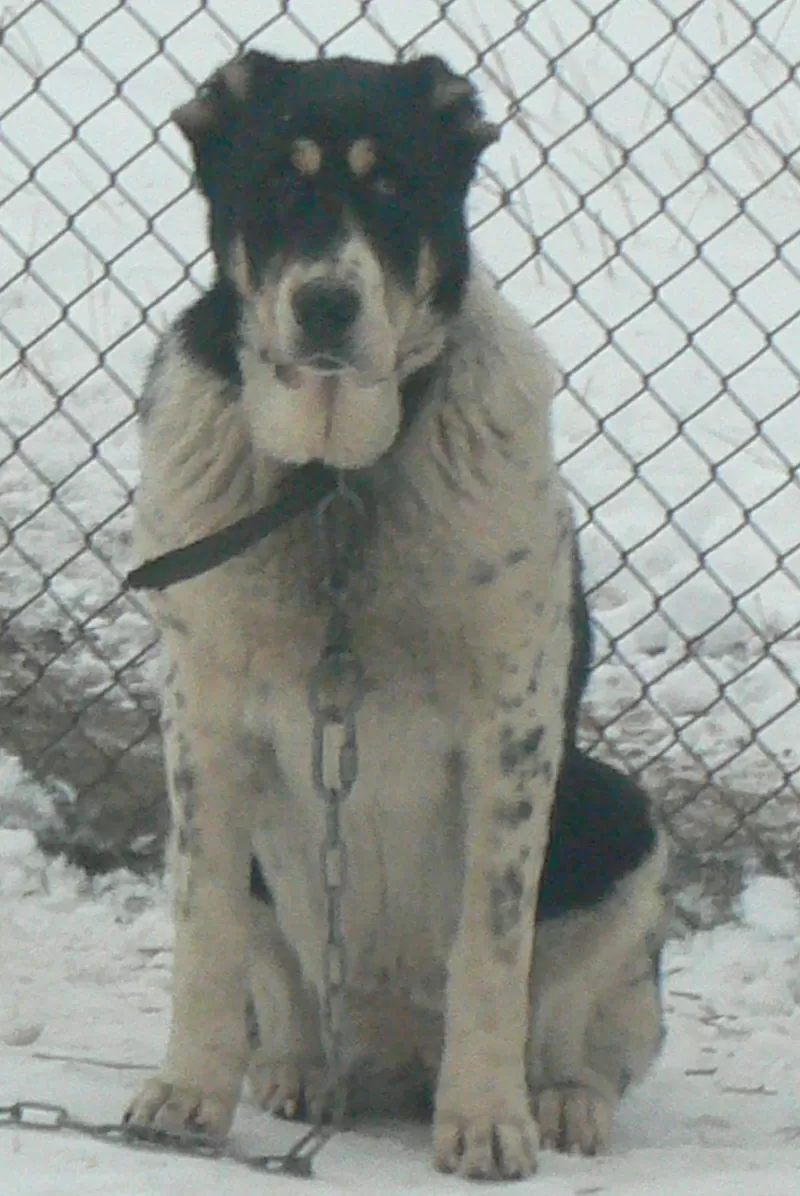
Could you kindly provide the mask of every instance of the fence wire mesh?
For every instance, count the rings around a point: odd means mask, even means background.
[[[161,850],[164,805],[153,693],[154,637],[144,609],[118,590],[128,560],[130,500],[137,470],[132,404],[157,333],[209,278],[200,202],[190,187],[189,162],[168,110],[239,47],[251,44],[289,57],[344,53],[384,59],[432,51],[473,77],[504,134],[486,160],[470,209],[476,243],[501,283],[550,343],[566,379],[556,412],[556,445],[578,509],[598,640],[596,670],[584,723],[586,739],[642,775],[656,795],[688,869],[716,860],[800,873],[796,702],[800,664],[800,503],[797,492],[800,232],[797,133],[800,8],[791,0],[388,0],[69,0],[37,0],[4,9],[0,21],[0,615],[0,674],[5,775],[0,820],[36,822],[42,837],[92,865],[151,862]]]

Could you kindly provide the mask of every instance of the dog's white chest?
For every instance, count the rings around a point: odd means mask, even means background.
[[[356,784],[341,813],[347,860],[344,914],[351,979],[367,987],[387,976],[414,975],[415,981],[438,989],[446,955],[454,933],[461,885],[462,849],[460,771],[452,724],[417,694],[405,697],[368,693],[356,717],[358,768]],[[306,973],[314,977],[320,966],[326,915],[321,863],[326,834],[324,801],[314,790],[311,767],[313,729],[304,694],[298,690],[262,712],[269,722],[274,755],[256,822],[255,845],[287,936],[297,946]]]

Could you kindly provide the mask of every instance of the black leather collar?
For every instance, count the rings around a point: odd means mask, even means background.
[[[294,470],[285,478],[274,501],[264,508],[240,519],[227,527],[147,561],[130,572],[125,579],[124,588],[161,591],[176,583],[196,577],[242,553],[303,513],[311,509],[336,486],[336,471],[319,463],[309,463]]]

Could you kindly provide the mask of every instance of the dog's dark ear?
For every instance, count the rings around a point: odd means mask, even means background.
[[[475,159],[485,149],[499,139],[501,128],[485,119],[476,89],[468,79],[452,72],[443,60],[436,56],[423,56],[413,64],[426,80],[429,104],[433,112],[446,120],[455,136],[472,149]]]
[[[242,107],[254,91],[273,75],[280,64],[278,60],[257,51],[248,51],[219,69],[198,91],[194,98],[174,110],[172,118],[192,146],[199,182],[205,192],[210,195],[215,179],[224,168],[231,149],[235,127]]]
[[[172,118],[191,144],[196,154],[200,153],[208,138],[220,135],[234,116],[237,106],[246,99],[250,82],[252,65],[248,54],[227,64],[202,85],[195,97],[173,111]]]

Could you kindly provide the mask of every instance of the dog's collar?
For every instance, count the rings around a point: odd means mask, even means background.
[[[127,575],[123,588],[161,591],[172,585],[198,576],[242,553],[303,513],[310,510],[336,487],[336,470],[317,463],[308,463],[291,472],[282,483],[277,498],[267,506],[214,533],[146,561]]]

